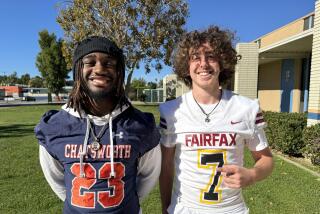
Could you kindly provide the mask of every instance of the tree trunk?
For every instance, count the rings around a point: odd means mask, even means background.
[[[125,94],[127,97],[130,90],[131,86],[131,81],[133,73],[134,68],[131,68],[128,73],[127,79],[125,87]]]
[[[52,96],[51,92],[48,92],[48,103],[51,103],[52,101]]]

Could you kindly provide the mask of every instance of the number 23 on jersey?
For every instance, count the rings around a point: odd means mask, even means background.
[[[71,168],[71,172],[76,176],[72,182],[71,197],[71,201],[72,205],[83,208],[87,208],[91,209],[96,207],[96,201],[104,208],[108,208],[112,207],[117,206],[121,203],[124,197],[124,183],[122,179],[124,176],[125,171],[125,167],[121,162],[114,163],[115,177],[111,178],[110,174],[111,170],[111,163],[105,163],[97,172],[93,166],[89,163],[84,163],[84,168],[85,178],[80,177],[80,163],[74,163]],[[95,178],[102,179],[106,182],[106,188],[102,191],[89,191],[96,183],[97,179]]]

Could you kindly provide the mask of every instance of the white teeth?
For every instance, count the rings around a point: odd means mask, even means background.
[[[207,73],[201,73],[198,75],[203,76],[205,76],[209,74]]]
[[[209,72],[198,72],[198,75],[202,76],[211,75],[211,73]]]

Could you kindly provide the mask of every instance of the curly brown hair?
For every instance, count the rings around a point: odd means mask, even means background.
[[[237,55],[236,51],[233,47],[232,43],[235,39],[235,33],[229,30],[222,30],[217,26],[211,26],[207,29],[202,31],[197,31],[197,30],[186,33],[182,38],[177,47],[173,61],[173,65],[174,71],[177,75],[179,79],[183,81],[187,86],[192,87],[192,80],[189,73],[189,65],[190,53],[189,55],[191,49],[198,49],[201,45],[208,42],[213,49],[214,56],[218,59],[220,67],[219,82],[220,85],[225,83],[232,78],[235,70],[235,66],[240,56]]]

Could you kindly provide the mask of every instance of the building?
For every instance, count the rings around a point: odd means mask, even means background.
[[[177,97],[180,96],[190,90],[190,88],[186,86],[183,82],[178,80],[176,74],[168,74],[170,75],[166,75],[163,79],[163,100],[169,100]]]
[[[20,86],[0,86],[0,100],[5,98],[6,97],[19,100],[24,98],[25,97],[30,97],[34,98],[38,101],[48,101],[48,89],[46,88],[32,88]],[[65,86],[64,85],[63,90],[60,94],[59,92],[60,99],[66,100],[68,97],[72,89],[72,86]]]
[[[242,57],[236,68],[234,83],[234,92],[253,98],[259,98],[262,109],[279,112],[307,112],[308,122],[308,126],[320,122],[320,1],[315,1],[315,11],[304,16],[284,26],[258,38],[249,43],[238,43],[236,47],[237,51]]]
[[[5,96],[5,89],[0,88],[0,100],[4,100]]]
[[[164,88],[158,88],[156,89],[145,89],[144,88],[143,93],[145,96],[145,102],[155,103],[159,103],[164,102],[163,89]]]
[[[0,86],[0,89],[3,90],[6,97],[10,97],[17,98],[22,97],[23,92],[23,88],[19,86]]]

